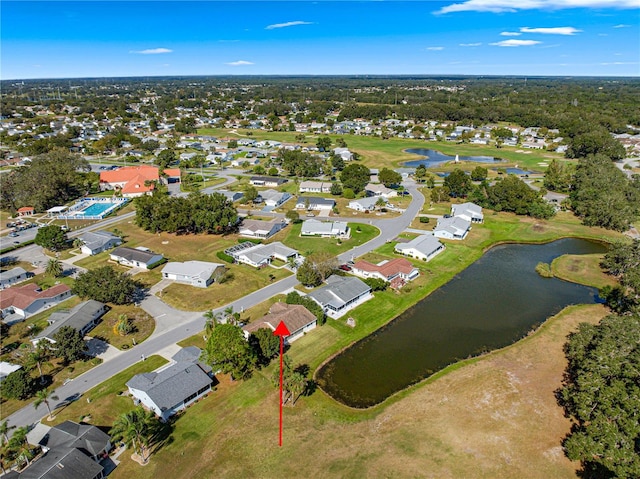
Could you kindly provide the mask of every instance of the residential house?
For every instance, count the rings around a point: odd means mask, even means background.
[[[244,218],[238,229],[238,234],[242,236],[256,238],[267,239],[276,234],[287,225],[286,221],[275,218],[269,221],[248,219]]]
[[[135,267],[144,269],[148,269],[165,258],[161,254],[155,253],[148,249],[143,247],[129,248],[131,247],[118,247],[110,253],[110,259],[122,265],[130,267]]]
[[[459,217],[467,221],[474,223],[482,223],[484,217],[482,211],[482,207],[471,202],[467,202],[462,204],[453,204],[451,211],[451,216],[455,217]]]
[[[161,420],[165,421],[170,417],[210,392],[213,381],[211,367],[199,361],[201,349],[191,346],[180,350],[172,358],[172,363],[153,372],[138,374],[126,383],[129,391],[135,402],[154,412]]]
[[[314,210],[324,212],[327,214],[334,208],[335,204],[335,200],[328,198],[315,197],[307,196],[299,196],[296,201],[295,209],[303,209],[309,211]]]
[[[358,261],[352,265],[351,273],[362,278],[377,278],[389,282],[394,289],[402,287],[405,283],[418,277],[421,272],[407,260],[403,258],[397,258],[395,259],[381,262],[377,264],[373,264],[363,260]]]
[[[250,179],[250,183],[255,186],[277,187],[282,185],[288,182],[288,179],[284,178],[275,177],[259,176],[252,176]]]
[[[353,160],[353,153],[348,150],[350,149],[342,147],[338,147],[333,149],[333,153],[334,155],[339,157],[344,161],[349,161]]]
[[[437,224],[433,231],[433,235],[438,238],[441,238],[457,240],[463,240],[466,236],[471,228],[471,222],[466,220],[461,217],[451,217],[447,218],[439,218]]]
[[[271,189],[267,189],[269,190],[262,191],[259,195],[265,203],[266,206],[272,208],[276,208],[283,204],[292,197],[290,193],[286,192],[281,192]]]
[[[331,193],[332,182],[307,181],[302,181],[299,185],[299,193]]]
[[[324,222],[313,219],[309,219],[304,221],[303,222],[301,228],[301,236],[314,236],[326,238],[336,238],[345,239],[350,237],[350,228],[346,222],[334,221],[330,221]]]
[[[214,282],[216,275],[221,274],[224,270],[224,265],[218,263],[206,262],[193,260],[184,262],[169,262],[163,267],[162,274],[163,279],[167,279],[197,287],[205,288]]]
[[[389,202],[382,196],[377,197],[369,197],[358,199],[353,200],[348,203],[347,207],[354,210],[362,212],[368,212],[373,211],[377,208],[376,204],[381,200],[385,201],[385,205]]]
[[[180,168],[165,168],[163,171],[163,176],[167,184],[180,183],[181,181],[181,172]]]
[[[99,320],[108,310],[107,305],[101,302],[93,300],[87,300],[75,306],[70,310],[53,312],[47,320],[50,325],[30,341],[35,345],[42,340],[46,340],[51,343],[55,344],[54,336],[62,327],[67,326],[71,327],[78,331],[83,338],[86,335],[98,324]]]
[[[10,374],[20,369],[22,369],[22,365],[9,363],[10,362],[0,361],[0,382]]]
[[[317,320],[316,316],[303,306],[277,302],[272,305],[268,314],[258,320],[243,327],[244,335],[248,339],[249,335],[262,328],[268,328],[273,332],[281,321],[285,324],[291,335],[285,337],[285,343],[289,344],[313,329],[317,326]]]
[[[19,318],[24,319],[42,309],[58,304],[71,296],[71,290],[66,284],[59,284],[45,290],[42,290],[36,283],[33,283],[22,286],[16,286],[3,290],[0,299],[0,309],[4,317],[16,314]]]
[[[243,192],[236,191],[222,190],[216,190],[213,192],[223,194],[229,201],[234,202],[239,200],[244,196]]]
[[[103,479],[104,475],[104,468],[99,462],[107,457],[111,447],[110,437],[96,426],[66,421],[51,428],[39,443],[44,454],[33,462],[20,472],[15,472],[13,477],[28,479]]]
[[[17,212],[20,217],[26,216],[30,216],[34,215],[35,211],[34,207],[26,206],[18,208]]]
[[[266,245],[260,244],[256,245],[250,242],[245,242],[234,246],[225,250],[225,253],[233,257],[237,262],[247,264],[256,267],[264,267],[270,265],[273,258],[287,263],[291,259],[297,260],[300,257],[297,251],[284,245],[280,242],[274,242]]]
[[[308,296],[318,303],[323,309],[327,315],[335,319],[341,317],[348,311],[372,298],[371,289],[368,285],[358,278],[350,276],[345,277],[336,275],[332,275],[326,281],[327,284],[309,293]]]
[[[10,270],[0,272],[0,289],[13,285],[26,280],[30,278],[33,274],[25,270],[21,267],[15,267]]]
[[[433,236],[428,234],[421,235],[406,243],[397,243],[394,249],[396,253],[425,261],[429,261],[438,254],[445,250],[445,246],[440,241]]]
[[[376,184],[370,183],[364,187],[367,196],[372,197],[382,197],[386,199],[393,197],[397,197],[399,193],[395,190],[388,188],[382,184]]]
[[[84,243],[80,249],[83,254],[94,255],[120,245],[123,242],[121,238],[109,232],[103,230],[99,230],[94,232],[86,232],[78,238]]]

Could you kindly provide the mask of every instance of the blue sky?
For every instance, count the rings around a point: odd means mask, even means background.
[[[596,76],[640,76],[640,0],[464,0],[442,1],[239,1],[46,1],[40,2],[1,0],[0,9],[0,79],[185,75],[330,74],[426,74]]]

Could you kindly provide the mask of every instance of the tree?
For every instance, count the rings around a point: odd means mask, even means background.
[[[449,195],[453,197],[466,197],[473,187],[470,177],[465,172],[460,169],[456,169],[444,179],[444,186],[449,187]]]
[[[83,298],[90,298],[105,303],[111,303],[120,305],[133,303],[138,290],[141,285],[125,272],[119,272],[110,266],[104,266],[79,274],[72,288],[73,293]]]
[[[273,331],[269,328],[260,328],[249,336],[248,342],[258,360],[258,364],[267,365],[273,357],[277,355],[279,351],[279,337],[273,334]]]
[[[154,162],[158,166],[163,169],[166,168],[178,160],[175,151],[172,149],[165,149],[160,152],[157,156]]]
[[[301,296],[297,291],[293,291],[288,293],[285,300],[286,304],[298,304],[303,306],[313,314],[316,316],[318,325],[322,325],[325,319],[325,315],[323,310],[321,306],[308,296]]]
[[[29,374],[23,369],[18,370],[13,372],[6,376],[0,384],[0,390],[2,398],[23,400],[29,397],[33,394],[33,380]]]
[[[43,212],[54,206],[64,204],[84,194],[83,177],[90,169],[88,162],[77,155],[70,154],[67,146],[34,157],[28,166],[20,166],[0,176],[0,208],[5,210],[14,211],[23,206],[33,206],[36,212]]]
[[[498,181],[492,186],[485,186],[486,198],[483,204],[488,207],[497,211],[504,211],[513,212],[519,215],[527,215],[540,218],[550,218],[555,212],[552,206],[545,203],[541,197],[540,192],[532,189],[524,182],[514,175],[508,175],[500,181]]]
[[[63,267],[62,262],[57,259],[51,258],[47,263],[45,271],[47,274],[56,278],[62,276],[63,271]]]
[[[637,182],[630,182],[626,175],[621,171],[604,155],[595,155],[580,160],[576,168],[573,188],[570,195],[572,209],[576,215],[580,217],[586,226],[597,226],[618,231],[625,231],[640,213],[640,189]]]
[[[251,202],[252,203],[256,200],[259,195],[258,191],[255,187],[251,185],[246,185],[243,192],[244,198],[247,202]]]
[[[312,264],[307,257],[302,264],[298,268],[296,272],[296,278],[299,282],[308,287],[312,287],[320,285],[322,283],[322,279],[319,273]]]
[[[317,148],[321,151],[327,151],[330,149],[331,145],[331,138],[327,136],[323,136],[325,137],[319,137],[316,143]]]
[[[321,282],[324,282],[327,277],[331,275],[334,271],[338,269],[339,262],[336,256],[326,251],[317,251],[308,256],[305,261],[308,260],[313,266],[320,276]]]
[[[332,154],[330,158],[332,168],[334,168],[339,171],[343,170],[345,166],[345,163],[342,157],[338,155]]]
[[[205,333],[208,337],[211,333],[220,322],[219,316],[212,310],[207,310],[203,315],[205,319]]]
[[[417,182],[422,183],[427,175],[427,171],[425,166],[424,164],[420,164],[416,169],[414,175],[415,179],[416,178]]]
[[[449,193],[450,195],[449,189],[446,185],[442,187],[433,187],[430,194],[430,198],[432,202],[436,203],[446,201],[449,199]]]
[[[471,180],[474,181],[481,181],[479,182],[486,180],[488,176],[488,169],[481,166],[477,166],[472,170],[471,175]]]
[[[279,170],[275,167],[271,167],[270,169],[269,167],[268,174],[270,176],[278,176],[279,174]]]
[[[340,176],[340,180],[342,183],[344,189],[349,188],[356,194],[363,191],[364,187],[370,182],[370,170],[362,164],[354,163],[345,167]]]
[[[284,355],[283,360],[282,376],[283,396],[283,404],[290,402],[291,406],[295,406],[295,402],[299,397],[307,388],[309,380],[307,379],[308,369],[307,365],[299,365],[294,368],[292,360],[288,355]],[[280,388],[280,370],[275,368],[272,378],[272,382],[276,388]]]
[[[204,356],[206,360],[213,368],[221,371],[222,373],[229,374],[235,379],[246,379],[250,377],[256,361],[255,356],[248,343],[245,339],[241,328],[231,324],[221,324],[215,327],[207,341],[206,348],[204,352]]]
[[[34,242],[38,245],[53,251],[58,251],[65,248],[68,240],[66,234],[59,225],[50,225],[49,226],[45,226],[38,229]]]
[[[625,312],[636,309],[640,304],[640,240],[636,239],[630,243],[624,242],[615,242],[611,246],[600,264],[605,271],[618,279],[620,286],[610,291],[606,291],[607,302],[618,307],[614,309],[620,312]]]
[[[565,155],[569,158],[585,158],[591,155],[601,155],[605,156],[610,160],[618,160],[624,158],[626,152],[624,147],[619,141],[612,137],[606,129],[599,129],[592,131],[577,135],[569,140],[568,148]]]
[[[285,215],[285,217],[293,223],[296,223],[300,222],[300,215],[297,211],[293,210],[289,210]]]
[[[36,399],[34,402],[34,407],[37,409],[40,405],[40,404],[44,403],[48,411],[48,415],[49,419],[52,419],[52,411],[50,406],[49,399],[58,400],[58,397],[53,395],[52,396],[53,392],[51,392],[46,388],[36,391]]]
[[[52,364],[48,361],[51,356],[51,352],[50,345],[48,341],[39,341],[36,346],[36,348],[26,357],[25,367],[29,370],[36,368],[38,369],[40,379],[40,383],[43,384],[44,382],[43,374],[42,370],[42,366],[46,364],[50,365]]]
[[[330,193],[335,196],[338,196],[342,194],[343,192],[342,186],[338,183],[332,183],[331,187],[330,188]]]
[[[390,283],[380,278],[367,278],[363,281],[370,287],[371,287],[372,291],[383,291],[387,289]]]
[[[139,454],[144,464],[148,461],[150,449],[154,437],[158,428],[158,421],[152,411],[146,411],[142,406],[138,406],[137,408],[121,415],[117,418],[109,432],[109,434],[114,441],[121,441],[133,449],[134,453]]]
[[[391,188],[392,186],[399,185],[402,181],[402,176],[398,173],[386,167],[381,169],[378,176],[381,183],[383,183],[385,187]]]
[[[63,326],[54,334],[53,338],[55,342],[55,353],[57,357],[62,358],[65,364],[75,361],[84,357],[87,347],[79,331],[70,326]]]
[[[640,423],[638,419],[640,392],[640,315],[626,316],[611,315],[601,320],[600,324],[595,325],[584,323],[579,325],[577,332],[571,334],[564,349],[568,360],[563,386],[558,392],[559,403],[565,409],[565,413],[575,421],[574,427],[563,443],[566,455],[572,460],[581,460],[585,471],[601,471],[600,477],[618,477],[623,478],[640,477]]]
[[[116,323],[114,329],[119,336],[125,336],[133,331],[133,325],[127,315],[123,313],[119,315]]]
[[[16,457],[19,463],[25,462],[28,466],[30,464],[30,460],[33,456],[31,448],[27,440],[27,434],[29,430],[26,426],[17,428],[7,444],[7,449]]]
[[[544,176],[544,187],[551,191],[564,192],[568,192],[571,186],[572,177],[570,168],[565,164],[553,159],[548,166]]]
[[[2,439],[0,442],[0,445],[3,446],[9,442],[8,432],[13,427],[8,425],[8,421],[6,420],[0,423],[0,435]]]

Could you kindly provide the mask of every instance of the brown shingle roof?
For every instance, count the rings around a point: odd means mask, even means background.
[[[32,283],[23,286],[8,288],[0,293],[0,309],[4,309],[11,306],[24,310],[26,308],[38,299],[51,299],[70,290],[68,286],[64,284],[56,285],[41,292],[39,285]]]
[[[362,260],[357,262],[353,266],[353,268],[371,272],[378,272],[388,278],[400,273],[406,274],[410,274],[415,268],[409,261],[403,258],[397,258],[392,260],[391,260],[384,264],[379,266]]]
[[[317,319],[311,312],[301,305],[292,305],[279,302],[272,305],[269,313],[259,320],[244,327],[245,330],[250,333],[257,331],[258,329],[267,327],[274,331],[281,321],[285,321],[284,322],[291,334],[309,324]]]

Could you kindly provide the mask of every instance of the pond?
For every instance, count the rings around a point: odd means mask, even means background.
[[[455,156],[449,156],[435,150],[429,149],[407,149],[406,152],[422,156],[424,158],[405,162],[403,166],[410,167],[417,167],[420,165],[424,165],[428,168],[435,167],[447,162],[455,161]],[[504,160],[489,156],[460,156],[457,158],[461,161],[469,161],[483,163],[500,163]]]
[[[316,375],[319,386],[336,400],[353,407],[369,407],[381,402],[396,392],[422,380],[449,365],[463,359],[506,346],[523,337],[535,327],[567,306],[573,304],[593,303],[598,299],[596,289],[552,278],[543,278],[534,271],[538,262],[550,263],[555,258],[564,254],[585,254],[606,252],[605,245],[579,239],[563,239],[551,243],[540,245],[509,244],[496,246],[450,281],[372,335],[356,343],[325,364]]]

